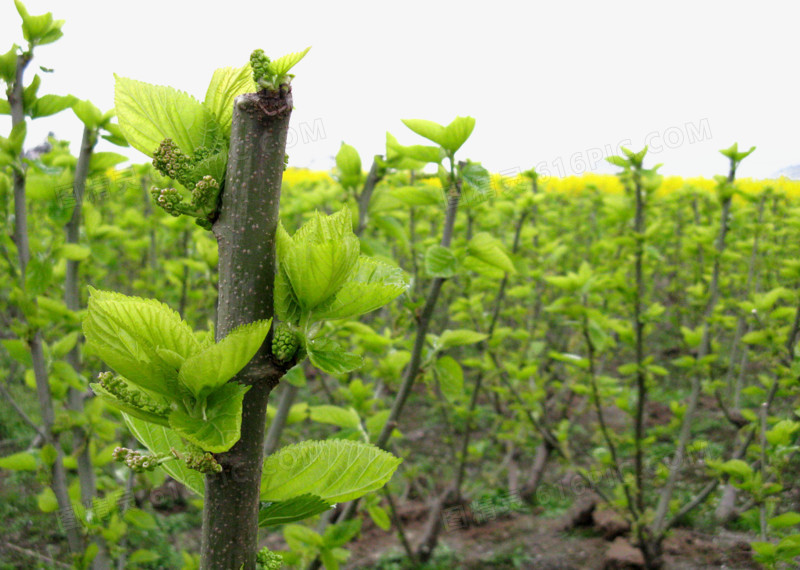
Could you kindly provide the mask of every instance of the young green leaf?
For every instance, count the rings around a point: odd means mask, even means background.
[[[475,331],[464,329],[457,329],[455,330],[445,330],[442,334],[439,339],[441,349],[444,350],[456,346],[467,345],[476,343],[486,339],[488,335],[483,333],[479,333]]]
[[[457,402],[465,396],[463,370],[456,360],[449,356],[444,356],[436,360],[434,368],[442,394],[451,402]]]
[[[83,328],[87,341],[87,348],[103,360],[114,370],[129,381],[147,390],[172,398],[177,395],[177,371],[158,355],[157,347],[167,348],[186,358],[199,351],[199,345],[190,327],[173,310],[157,301],[90,289],[90,295],[87,313],[83,322]]]
[[[284,268],[280,264],[276,270],[274,289],[274,299],[275,313],[279,320],[297,324],[302,314],[302,310]],[[282,233],[286,234],[279,225],[278,231],[279,241]]]
[[[396,298],[407,290],[408,283],[402,270],[388,265],[366,256],[360,256],[357,264],[349,278],[330,301],[318,307],[312,311],[313,320],[336,319],[355,317],[373,311],[385,305]]]
[[[318,406],[311,406],[309,409],[311,420],[316,422],[334,425],[339,427],[356,429],[360,429],[360,418],[358,413],[352,407],[346,409],[338,406],[328,405],[320,405]]]
[[[248,64],[239,68],[228,67],[215,70],[205,96],[204,104],[214,115],[223,133],[229,138],[232,119],[234,99],[241,94],[257,92],[258,88],[253,80],[251,66]]]
[[[269,71],[276,76],[285,76],[289,70],[302,60],[311,48],[309,45],[305,50],[288,54],[272,61],[268,65]]]
[[[73,106],[78,99],[72,95],[63,96],[48,94],[36,99],[29,113],[32,119],[50,116]]]
[[[221,453],[230,449],[240,438],[243,396],[250,388],[237,383],[228,383],[210,394],[207,398],[204,413],[199,413],[192,415],[181,409],[174,410],[169,417],[170,426],[179,434],[205,451],[216,453]]]
[[[407,186],[391,190],[390,195],[408,206],[420,206],[433,205],[437,206],[443,203],[442,193],[434,188],[427,186],[423,187],[415,186]]]
[[[223,142],[222,129],[212,111],[188,94],[169,87],[159,86],[121,77],[115,75],[115,106],[120,127],[131,146],[151,157],[164,139],[172,139],[185,154],[192,155],[201,146],[211,150]]]
[[[333,548],[345,545],[357,535],[361,528],[362,519],[351,519],[353,520],[341,521],[327,527],[324,532],[323,536],[323,540],[327,548]]]
[[[468,250],[471,255],[492,266],[502,270],[504,272],[512,275],[516,274],[516,269],[506,252],[502,242],[488,233],[484,232],[480,232],[473,236],[468,245]]]
[[[356,149],[350,145],[342,142],[340,149],[335,158],[337,167],[339,171],[339,182],[346,188],[352,189],[357,187],[361,182],[363,174],[361,169],[362,165],[360,157]]]
[[[446,127],[432,121],[417,119],[406,119],[402,122],[413,131],[418,134],[434,142],[451,153],[456,152],[464,144],[471,134],[475,125],[475,119],[471,117],[457,117]]]
[[[431,277],[448,278],[452,277],[456,274],[457,266],[457,259],[450,249],[437,244],[429,247],[426,252],[424,261],[426,274]]]
[[[103,116],[102,112],[94,104],[87,100],[77,100],[72,108],[75,115],[90,129],[97,129],[101,124]]]
[[[259,511],[259,527],[266,527],[282,525],[299,521],[306,519],[329,510],[333,506],[328,502],[323,500],[318,496],[309,494],[305,494],[284,501],[274,502],[262,507]]]
[[[306,311],[311,310],[327,300],[345,283],[359,258],[360,242],[353,232],[350,211],[345,208],[335,214],[327,217],[316,212],[312,219],[307,222],[291,237],[279,226],[277,237],[277,248],[278,258],[299,304]]]
[[[445,127],[439,124],[429,120],[419,119],[403,119],[402,122],[411,130],[421,136],[443,147],[444,147],[443,141],[445,140]]]
[[[385,509],[375,504],[374,506],[368,506],[367,511],[375,525],[385,531],[391,530],[391,521],[389,516]]]
[[[20,47],[14,44],[9,51],[4,54],[0,55],[0,79],[9,84],[15,81],[17,61],[17,55]]]
[[[187,358],[180,368],[178,378],[181,383],[185,386],[199,399],[223,385],[236,375],[253,357],[262,345],[269,331],[271,324],[271,319],[264,321],[259,321],[241,326],[231,332],[219,342]]]
[[[43,45],[54,42],[62,36],[61,28],[64,24],[64,20],[53,20],[52,12],[37,16],[30,15],[24,5],[20,0],[14,0],[17,10],[23,21],[22,27],[23,33],[23,37],[32,45]]]
[[[348,440],[329,440],[325,441],[308,441],[286,447],[265,459],[260,490],[262,500],[282,501],[305,494],[313,494],[331,503],[353,500],[382,487],[387,483],[402,460],[372,445]]]
[[[324,543],[320,534],[305,526],[293,524],[288,524],[283,530],[284,538],[291,549],[295,551],[301,551],[310,547],[322,547]]]
[[[772,518],[768,520],[768,525],[774,528],[781,529],[796,526],[800,524],[800,513],[794,512],[787,512]]]
[[[340,345],[325,337],[306,342],[306,348],[310,360],[313,365],[319,369],[330,374],[344,374],[362,366],[363,360],[359,355],[346,352]]]
[[[5,469],[13,471],[35,471],[37,467],[36,457],[32,454],[28,452],[20,452],[0,458],[0,469]]]
[[[90,176],[92,175],[104,173],[109,169],[117,165],[129,161],[128,157],[114,152],[97,152],[92,154],[90,159],[89,170]]]
[[[60,255],[66,259],[74,261],[81,261],[86,259],[91,255],[91,251],[89,247],[84,246],[74,243],[64,243],[58,250]]]
[[[396,169],[403,169],[418,170],[423,168],[426,163],[433,163],[438,164],[443,160],[444,154],[440,148],[433,146],[417,145],[405,146],[400,144],[394,136],[387,132],[386,135],[386,153],[387,159]]]

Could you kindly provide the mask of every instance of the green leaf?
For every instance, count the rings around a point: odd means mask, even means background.
[[[738,459],[733,459],[724,463],[720,466],[720,470],[729,475],[745,480],[750,478],[753,473],[752,469],[748,463]]]
[[[738,143],[734,143],[731,147],[718,151],[732,161],[737,164],[756,150],[755,146],[751,147],[748,151],[739,152],[738,147]]]
[[[5,469],[15,471],[35,471],[37,467],[36,459],[33,454],[26,452],[20,452],[0,458],[0,469]]]
[[[339,182],[346,188],[355,188],[360,184],[362,177],[362,165],[360,157],[356,149],[350,145],[342,142],[340,149],[335,158],[337,167],[340,173]]]
[[[50,513],[58,510],[58,503],[54,492],[51,487],[45,487],[37,496],[37,505],[40,510],[45,513]]]
[[[360,242],[353,232],[350,209],[344,208],[335,214],[326,217],[318,212],[291,237],[279,226],[277,237],[277,248],[278,258],[300,306],[308,312],[329,299],[347,280],[359,259]]]
[[[394,136],[387,132],[386,135],[386,146],[387,160],[391,162],[394,167],[399,169],[406,168],[415,170],[419,170],[427,163],[433,163],[438,164],[443,160],[444,156],[442,151],[439,147],[422,145],[417,145],[405,146],[400,144]]]
[[[783,560],[794,562],[796,557],[800,556],[800,534],[792,534],[785,537],[780,540],[777,546],[778,551]]]
[[[22,26],[24,38],[30,43],[34,43],[38,36],[44,34],[47,30],[52,22],[52,14],[48,13],[40,16],[31,16],[21,0],[14,0],[16,8],[23,22]]]
[[[442,394],[451,402],[457,401],[463,398],[465,394],[463,369],[456,360],[449,356],[444,356],[436,360],[434,369],[437,377]]]
[[[177,313],[158,301],[90,289],[90,294],[87,313],[82,324],[88,348],[128,381],[145,389],[172,399],[176,396],[178,371],[158,355],[157,348],[166,348],[186,358],[199,351],[200,347],[192,330]]]
[[[129,146],[129,144],[119,126],[119,125],[109,122],[102,128],[110,134],[106,135],[102,135],[102,138],[118,146],[125,147]]]
[[[65,243],[60,248],[60,255],[68,260],[77,261],[82,261],[86,259],[91,255],[91,251],[89,247],[73,243]]]
[[[323,546],[322,537],[315,531],[305,526],[293,524],[289,524],[283,530],[284,538],[291,549],[297,551],[307,550],[309,547],[318,548]]]
[[[23,147],[27,133],[27,121],[23,121],[12,127],[12,128],[8,138],[5,150],[15,155],[18,155],[22,153]]]
[[[494,190],[489,172],[479,163],[468,161],[464,166],[460,168],[460,175],[465,184],[462,192],[464,201],[473,204],[479,203],[494,195]]]
[[[502,270],[504,272],[512,275],[516,274],[516,269],[506,252],[502,242],[488,233],[483,232],[474,235],[468,244],[468,250],[470,254],[487,264]]]
[[[309,409],[311,420],[316,422],[329,424],[344,428],[360,429],[360,418],[356,410],[351,407],[346,409],[338,406],[330,405],[320,405],[318,406],[311,406]]]
[[[161,557],[158,553],[145,549],[138,549],[130,555],[127,561],[130,564],[145,564],[154,563],[160,561]],[[127,521],[127,511],[125,517]]]
[[[84,125],[90,129],[95,129],[101,126],[103,118],[103,114],[101,110],[88,100],[78,100],[72,107],[75,114]]]
[[[242,415],[242,403],[244,395],[250,387],[241,385],[237,383],[228,383],[210,394],[207,399],[205,413],[199,417],[193,416],[181,409],[174,410],[169,417],[170,426],[180,435],[206,451],[214,453],[221,453],[227,451],[239,440]]]
[[[90,161],[90,175],[99,174],[104,174],[109,169],[117,165],[128,161],[129,157],[113,152],[98,152],[92,154]]]
[[[620,156],[610,156],[605,158],[611,164],[622,168],[626,168],[630,166],[630,162],[626,159]]]
[[[396,298],[407,290],[408,283],[402,270],[365,256],[359,256],[358,262],[349,278],[330,301],[318,307],[312,311],[313,320],[336,319],[355,317],[375,310],[385,305]]]
[[[124,515],[124,520],[143,530],[154,530],[158,528],[155,518],[150,514],[137,508],[132,508],[127,509]]]
[[[54,358],[59,359],[64,357],[67,353],[73,349],[77,342],[79,334],[78,330],[67,334],[53,344],[51,348],[51,353]]]
[[[381,507],[376,505],[367,507],[368,513],[376,526],[387,532],[391,527],[391,521],[389,516],[386,511]]]
[[[777,546],[774,544],[766,542],[760,542],[751,542],[750,545],[754,552],[756,552],[758,556],[765,557],[769,559],[774,559],[777,552]]]
[[[323,540],[327,548],[333,548],[344,545],[354,538],[359,532],[361,528],[361,519],[351,519],[353,520],[341,521],[329,526],[325,530],[323,536]]]
[[[20,0],[15,0],[16,7],[23,21],[22,27],[23,33],[23,37],[32,45],[43,45],[54,42],[62,36],[61,28],[64,24],[64,20],[53,20],[52,13],[48,13],[38,16],[31,16],[27,11],[23,4]]]
[[[121,77],[115,75],[115,107],[120,127],[131,146],[151,157],[163,139],[171,138],[184,153],[193,155],[196,149],[202,146],[213,150],[222,140],[222,130],[213,113],[201,103],[186,93],[164,86],[157,86]]]
[[[326,548],[322,548],[319,553],[320,559],[325,569],[326,570],[340,570],[340,565],[339,561],[333,551]]]
[[[457,266],[457,259],[450,249],[439,245],[432,245],[427,249],[424,260],[426,273],[431,277],[448,278],[452,277],[456,274]]]
[[[185,386],[199,399],[226,383],[243,369],[255,355],[263,343],[269,331],[272,319],[264,321],[259,321],[241,326],[232,331],[218,343],[214,344],[187,358],[180,368],[178,379]]]
[[[445,127],[432,121],[421,119],[403,119],[402,122],[410,129],[414,132],[441,146],[444,146],[443,142],[445,139]]]
[[[458,151],[470,136],[474,129],[475,125],[475,119],[471,117],[456,117],[445,129],[444,139],[441,145],[446,149],[452,152]]]
[[[439,338],[440,345],[442,350],[456,346],[467,345],[476,343],[485,340],[489,335],[466,329],[457,329],[455,330],[445,330]]]
[[[792,436],[800,427],[800,422],[796,422],[791,420],[781,420],[774,425],[766,434],[766,438],[771,445],[790,445]]]
[[[465,270],[479,274],[495,280],[503,279],[505,272],[494,265],[488,264],[482,260],[470,255],[468,255],[461,260],[461,267]]]
[[[268,68],[271,73],[279,77],[286,75],[290,69],[302,60],[311,48],[310,46],[301,52],[290,53],[272,61],[268,64]]]
[[[259,512],[259,527],[266,527],[286,524],[303,520],[327,511],[331,508],[331,504],[323,500],[318,496],[309,494],[305,494],[283,501],[275,502],[261,508]]]
[[[134,437],[151,451],[156,454],[169,454],[173,448],[182,453],[187,453],[187,447],[179,435],[169,428],[157,425],[135,418],[123,413],[123,417],[128,428]],[[204,475],[198,471],[190,469],[181,461],[169,461],[160,465],[169,475],[202,497],[204,493]]]
[[[300,388],[305,386],[307,382],[302,364],[298,364],[285,373],[281,380],[282,382],[286,382],[291,385]]]
[[[252,79],[252,67],[248,64],[240,68],[228,67],[215,70],[205,96],[204,104],[214,115],[223,132],[229,137],[232,119],[234,101],[237,96],[246,93],[253,93],[259,90]]]
[[[787,512],[778,516],[770,518],[768,521],[769,526],[780,529],[791,527],[800,524],[800,513],[794,512]]]
[[[33,367],[33,363],[29,346],[24,341],[17,339],[8,339],[0,341],[0,342],[13,359],[22,364],[29,369]]]
[[[323,371],[333,375],[344,374],[354,370],[362,366],[363,360],[359,355],[347,352],[339,345],[330,339],[325,338],[321,338],[306,342],[306,348],[310,361],[314,366]]]
[[[456,152],[470,136],[475,126],[475,119],[471,117],[457,117],[446,127],[432,121],[417,119],[404,119],[403,123],[413,131],[418,134],[436,143],[452,153]]]
[[[10,84],[15,80],[17,61],[19,47],[15,43],[9,51],[4,54],[0,55],[0,78],[8,84]],[[9,109],[2,114],[10,114],[10,105]],[[7,101],[3,99],[7,106],[8,105]]]
[[[441,191],[429,186],[408,186],[394,189],[390,193],[391,196],[399,200],[408,206],[424,206],[431,205],[438,206],[445,203]]]
[[[51,444],[45,444],[41,449],[40,453],[40,457],[43,463],[49,467],[52,467],[57,459],[58,453],[54,446]]]
[[[276,316],[282,321],[298,324],[302,314],[302,310],[284,268],[280,264],[276,269],[276,273],[274,285],[274,304]],[[282,227],[279,226],[278,231],[279,236],[284,233]]]
[[[63,96],[48,94],[37,99],[30,111],[30,116],[34,119],[53,115],[73,106],[78,99],[72,95]]]
[[[331,503],[353,500],[382,487],[387,483],[402,460],[372,445],[348,440],[330,440],[320,442],[308,441],[283,448],[265,460],[261,484],[261,500],[281,501],[305,494],[314,494]]]

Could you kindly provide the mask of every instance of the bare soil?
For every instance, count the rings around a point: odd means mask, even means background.
[[[495,568],[517,568],[543,570],[602,570],[606,553],[611,543],[592,530],[565,532],[562,519],[547,518],[534,514],[513,514],[508,518],[492,521],[484,525],[442,532],[441,542],[457,558],[456,568],[472,569]],[[724,531],[712,536],[691,530],[678,529],[667,540],[665,546],[665,570],[723,569],[728,570],[747,570],[761,568],[751,558],[748,535]],[[352,553],[349,561],[344,567],[349,569],[374,568],[387,553],[395,552],[402,556],[402,548],[396,534],[385,532],[366,522],[359,540],[348,545]],[[420,537],[424,521],[417,516],[423,509],[404,510],[403,515],[411,515],[406,527],[407,537],[413,546]]]

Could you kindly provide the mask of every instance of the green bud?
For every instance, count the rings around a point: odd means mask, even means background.
[[[272,342],[272,352],[274,357],[281,363],[286,363],[290,362],[297,352],[300,347],[300,339],[297,331],[290,323],[279,323],[274,330]]]
[[[281,568],[283,564],[283,558],[279,555],[269,550],[269,547],[263,547],[257,554],[256,564],[259,570],[277,570]]]

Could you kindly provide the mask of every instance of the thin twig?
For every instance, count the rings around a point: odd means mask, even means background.
[[[48,557],[32,550],[20,547],[11,543],[4,543],[4,546],[8,548],[24,554],[44,561],[55,566],[63,568],[72,568],[72,566],[63,563]]]
[[[25,423],[27,423],[40,437],[47,441],[47,437],[41,429],[25,412],[14,399],[3,383],[0,383],[0,393],[14,409]]]

